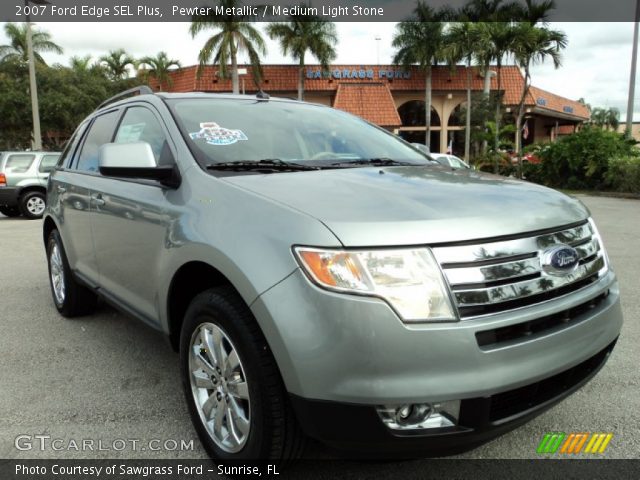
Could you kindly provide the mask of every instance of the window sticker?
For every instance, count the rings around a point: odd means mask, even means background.
[[[200,124],[201,129],[199,132],[189,133],[190,138],[194,140],[199,139],[205,140],[207,144],[216,145],[230,145],[242,140],[248,140],[247,136],[240,130],[234,130],[221,127],[216,122],[204,122]]]
[[[145,122],[136,124],[122,125],[118,131],[115,143],[122,143],[137,142],[140,138],[142,133],[146,126]]]

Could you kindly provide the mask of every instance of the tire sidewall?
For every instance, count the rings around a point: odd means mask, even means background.
[[[260,373],[258,357],[253,349],[250,338],[242,322],[232,320],[240,314],[224,302],[215,305],[211,300],[216,294],[208,293],[197,296],[186,312],[180,339],[180,353],[181,375],[187,403],[194,426],[205,449],[214,460],[223,461],[246,460],[257,460],[263,458],[268,452],[268,439],[264,433],[269,429],[265,424],[263,404],[264,393],[260,380]],[[191,337],[196,329],[204,323],[212,323],[220,327],[227,335],[232,342],[242,363],[249,391],[251,416],[249,437],[242,450],[236,453],[229,453],[219,448],[210,436],[201,420],[194,400],[190,382],[189,358]]]
[[[27,207],[27,204],[30,199],[36,197],[41,198],[44,203],[46,209],[46,195],[38,191],[31,191],[26,193],[22,197],[20,201],[20,210],[23,216],[29,219],[38,219],[43,217],[44,211],[41,214],[37,215],[30,213]]]
[[[54,304],[59,312],[63,314],[67,312],[69,305],[69,275],[70,271],[64,249],[59,234],[57,230],[53,230],[50,234],[48,239],[46,253],[47,251],[47,260],[49,283]],[[51,252],[55,244],[57,245],[62,261],[62,266],[63,278],[65,286],[65,297],[63,302],[59,304],[56,297],[51,276]]]

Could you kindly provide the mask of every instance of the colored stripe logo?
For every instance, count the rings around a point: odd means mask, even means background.
[[[600,454],[604,453],[613,437],[613,433],[573,433],[567,434],[563,432],[549,432],[544,435],[537,448],[537,453],[542,455],[547,454],[577,454],[581,453],[592,454]]]

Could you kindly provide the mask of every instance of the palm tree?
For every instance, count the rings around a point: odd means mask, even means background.
[[[531,76],[530,69],[533,64],[544,62],[548,58],[552,60],[555,68],[559,68],[561,64],[561,50],[567,46],[567,37],[563,32],[533,25],[527,22],[521,22],[515,29],[517,39],[513,47],[513,52],[516,63],[524,70],[524,82],[516,119],[516,138],[515,145],[518,158],[519,170],[521,175],[521,128],[525,110],[525,102],[531,83]]]
[[[254,78],[261,78],[260,55],[266,55],[266,49],[264,41],[258,30],[251,23],[251,17],[235,15],[222,15],[210,14],[208,15],[194,15],[189,30],[193,39],[199,33],[208,29],[218,30],[218,32],[207,40],[199,53],[200,73],[205,65],[211,62],[212,56],[214,63],[218,65],[220,75],[226,78],[229,60],[231,64],[231,73],[233,93],[238,95],[239,91],[238,63],[237,58],[239,53],[246,52],[254,71]],[[227,11],[234,11],[229,9],[240,9],[242,5],[240,0],[219,0],[219,5]]]
[[[311,15],[290,15],[291,22],[278,22],[269,24],[266,30],[270,38],[279,40],[283,55],[290,55],[299,63],[298,82],[298,100],[303,100],[304,94],[304,78],[305,56],[308,52],[317,58],[323,69],[327,69],[330,62],[336,58],[335,46],[337,42],[337,36],[335,24],[324,20],[317,16]]]
[[[466,67],[466,97],[467,101],[465,131],[465,151],[464,156],[466,161],[469,161],[471,137],[471,104],[472,74],[471,67],[473,58],[477,53],[479,38],[479,30],[476,23],[466,21],[463,21],[452,24],[447,34],[443,51],[448,60],[450,65],[454,65],[461,61],[465,61]]]
[[[152,76],[158,81],[160,90],[162,90],[165,84],[171,87],[172,83],[172,80],[169,73],[173,66],[179,68],[181,67],[179,60],[169,59],[167,53],[163,51],[161,51],[154,57],[149,56],[139,59],[138,66],[149,66],[150,70],[146,73],[151,76]]]
[[[497,126],[496,132],[500,130],[500,126],[502,114],[502,79],[501,70],[504,58],[512,49],[515,39],[514,32],[514,28],[511,23],[505,22],[483,22],[479,24],[480,35],[483,37],[483,46],[489,50],[485,53],[496,64],[497,82],[496,107],[494,120]],[[494,137],[494,150],[498,150],[499,137]]]
[[[618,109],[614,107],[606,108],[597,107],[592,110],[590,123],[607,130],[612,129],[615,131],[618,129],[619,123],[619,118],[620,114]]]
[[[127,66],[135,66],[135,61],[123,48],[115,50],[110,50],[108,54],[99,58],[99,62],[106,70],[109,76],[114,80],[118,80],[128,76]]]
[[[27,37],[27,27],[26,23],[21,24],[7,23],[4,27],[5,33],[11,44],[0,46],[0,61],[5,62],[14,61],[27,64],[28,60]],[[59,54],[63,54],[63,49],[52,41],[49,33],[40,29],[32,28],[32,44],[35,61],[41,64],[46,65],[46,64],[40,53],[51,52]]]
[[[89,72],[92,68],[91,61],[91,55],[87,55],[83,57],[75,56],[70,57],[70,65],[71,69],[78,73],[85,73]]]
[[[446,20],[452,17],[452,11],[447,8],[435,9],[419,0],[411,19],[397,24],[392,42],[392,46],[397,49],[393,60],[395,64],[400,64],[407,68],[414,64],[418,65],[425,73],[425,145],[430,147],[431,109],[432,103],[432,67],[445,60],[444,51],[444,44],[445,36],[444,29]]]

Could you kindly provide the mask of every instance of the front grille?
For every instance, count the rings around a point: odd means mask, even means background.
[[[606,263],[600,240],[590,222],[586,221],[579,224],[533,235],[512,236],[507,239],[481,241],[434,247],[433,252],[448,281],[462,319],[510,310],[538,303],[564,295],[585,287],[597,280],[606,270]],[[563,276],[552,275],[542,270],[541,257],[546,250],[560,244],[570,245],[577,250],[580,258],[579,266],[573,273]]]
[[[586,302],[572,308],[557,312],[553,314],[525,322],[494,329],[480,331],[476,333],[476,338],[479,346],[484,349],[496,348],[508,343],[531,339],[539,335],[546,334],[558,328],[564,328],[580,322],[582,315],[597,307],[608,295],[609,291],[606,292]]]
[[[492,423],[526,411],[563,394],[582,382],[593,374],[600,368],[615,345],[615,341],[598,353],[585,361],[561,373],[532,384],[516,389],[493,395],[490,399],[490,409],[489,418]]]

